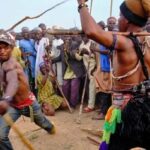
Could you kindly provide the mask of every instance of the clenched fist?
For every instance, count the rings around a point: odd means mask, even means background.
[[[4,115],[7,111],[9,107],[9,105],[6,101],[2,100],[1,102],[0,100],[0,115]]]

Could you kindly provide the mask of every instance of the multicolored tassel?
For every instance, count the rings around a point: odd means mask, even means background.
[[[107,113],[105,117],[104,129],[102,140],[103,141],[100,146],[99,150],[108,150],[109,143],[111,134],[114,134],[116,130],[116,127],[117,123],[121,123],[121,110],[118,108],[113,107],[115,106],[111,106],[107,112]]]

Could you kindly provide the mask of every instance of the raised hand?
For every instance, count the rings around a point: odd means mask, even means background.
[[[77,0],[79,4],[87,2],[89,0]]]

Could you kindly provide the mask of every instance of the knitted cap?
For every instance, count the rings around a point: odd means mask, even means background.
[[[121,13],[123,14],[126,19],[134,24],[135,24],[141,27],[145,26],[145,25],[147,21],[148,17],[150,17],[150,0],[126,0],[121,4],[120,9]]]
[[[13,36],[13,34],[12,36],[9,32],[1,31],[0,34],[0,42],[4,42],[10,45],[14,46],[15,44],[15,40]]]

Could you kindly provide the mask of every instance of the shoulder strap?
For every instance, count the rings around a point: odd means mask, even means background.
[[[128,37],[131,39],[134,45],[135,49],[135,51],[141,63],[143,72],[146,78],[147,81],[149,78],[149,76],[147,68],[144,61],[144,54],[143,54],[141,46],[136,36],[135,36],[131,33]]]
[[[112,44],[109,48],[109,49],[112,53],[115,49],[116,44],[117,40],[117,35],[116,34],[112,34],[113,38]]]

